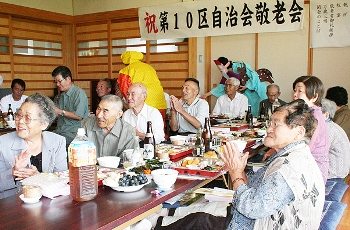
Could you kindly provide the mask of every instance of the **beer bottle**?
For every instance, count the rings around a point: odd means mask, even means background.
[[[7,116],[9,121],[13,121],[14,120],[14,116],[13,111],[11,107],[11,104],[9,104],[9,106]]]
[[[261,121],[265,121],[266,119],[266,113],[265,115],[266,111],[266,108],[264,102],[262,102],[259,113],[259,120]]]
[[[204,145],[202,135],[202,127],[199,127],[198,129],[196,139],[197,137],[195,144],[193,154],[193,156],[198,157],[202,157],[204,154]]]
[[[210,127],[210,121],[209,117],[206,117],[205,119],[205,123],[204,128],[202,133],[202,137],[204,144],[204,152],[207,152],[211,150],[212,144],[212,135]]]
[[[152,130],[152,123],[153,122],[149,121],[147,123],[147,132],[144,141],[144,158],[147,159],[151,159],[155,158],[155,146],[156,148],[155,139]]]
[[[0,111],[0,128],[5,128],[4,118],[3,117],[1,109]]]
[[[272,112],[274,113],[276,108],[280,107],[281,105],[278,100],[277,97],[272,105]]]
[[[248,109],[246,115],[246,121],[249,125],[250,122],[250,119],[252,119],[251,106],[252,105],[248,105]]]

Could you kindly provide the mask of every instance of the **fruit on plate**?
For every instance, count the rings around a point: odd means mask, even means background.
[[[204,153],[203,157],[206,158],[217,158],[217,155],[215,151],[209,151],[205,153]]]
[[[148,182],[148,179],[145,174],[142,173],[137,175],[132,175],[125,173],[119,179],[119,186],[125,187],[130,186],[135,186],[144,184]]]

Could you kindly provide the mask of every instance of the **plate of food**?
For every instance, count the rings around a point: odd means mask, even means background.
[[[110,187],[114,190],[116,191],[123,192],[134,192],[139,190],[143,188],[143,187],[151,182],[151,176],[143,174],[127,173],[111,173],[107,178],[103,180],[103,185]]]

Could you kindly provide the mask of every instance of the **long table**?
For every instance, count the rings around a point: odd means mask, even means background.
[[[191,180],[177,179],[177,180],[172,190],[164,192],[161,196],[157,197],[152,196],[151,191],[155,189],[156,185],[153,181],[142,189],[136,192],[128,193],[117,192],[106,186],[99,187],[98,194],[96,198],[90,201],[84,202],[74,202],[70,196],[60,196],[52,200],[43,196],[38,204],[26,204],[22,202],[18,195],[0,200],[0,225],[2,229],[98,229],[111,229],[113,228],[122,229],[140,220],[150,214],[160,209],[163,202],[179,194],[191,189],[195,189],[202,186],[212,180]]]

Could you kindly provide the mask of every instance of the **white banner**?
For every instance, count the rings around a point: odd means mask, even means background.
[[[212,0],[210,1],[195,1],[139,8],[138,12],[141,37],[144,40],[153,40],[169,38],[181,38],[196,37],[217,36],[233,34],[258,33],[265,32],[293,31],[302,29],[304,14],[304,0],[267,0],[263,1],[255,0]]]
[[[350,0],[311,0],[310,3],[310,19],[311,41],[311,48],[326,47],[339,47],[350,46]]]

